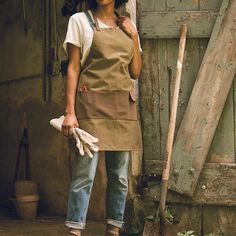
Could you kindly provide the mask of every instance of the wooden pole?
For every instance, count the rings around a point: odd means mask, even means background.
[[[180,40],[179,45],[179,49],[177,63],[177,67],[175,80],[175,84],[173,98],[171,108],[170,120],[169,123],[167,140],[166,149],[166,164],[164,167],[162,177],[161,193],[160,202],[160,214],[163,221],[166,221],[164,211],[165,213],[165,206],[167,190],[169,177],[170,168],[172,156],[172,151],[174,136],[176,121],[177,110],[180,85],[181,76],[182,72],[182,67],[184,58],[184,54],[186,42],[187,30],[187,25],[183,23],[181,30]]]

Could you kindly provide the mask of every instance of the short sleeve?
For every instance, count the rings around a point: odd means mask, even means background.
[[[67,54],[68,54],[67,49],[67,43],[70,43],[78,47],[82,47],[83,42],[82,41],[83,37],[82,33],[81,26],[78,21],[71,16],[68,23],[67,31],[65,39],[63,43],[63,47],[66,53]]]
[[[140,53],[142,53],[142,49],[140,41],[140,38],[138,34],[138,40]],[[137,29],[137,28],[134,22],[132,21],[131,21],[135,28]]]
[[[142,53],[142,46],[141,48],[140,38],[138,34],[138,40],[140,53]]]

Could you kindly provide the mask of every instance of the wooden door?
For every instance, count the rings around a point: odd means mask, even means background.
[[[157,1],[153,0],[151,1],[140,1],[140,8],[139,27],[142,40],[143,54],[143,68],[142,77],[140,81],[140,103],[143,138],[145,173],[150,174],[161,174],[162,165],[165,153],[165,148],[171,101],[177,57],[179,30],[182,23],[186,23],[189,29],[184,62],[178,109],[176,131],[178,130],[187,107],[204,54],[206,50],[211,33],[217,17],[223,0],[203,0],[185,1],[165,0]],[[192,199],[174,194],[169,194],[169,200],[173,202],[225,205],[236,205],[236,191],[235,138],[235,82],[231,88],[213,140],[203,170],[199,179]],[[158,197],[158,190],[153,191],[151,190],[147,193],[150,198]],[[191,174],[191,168],[187,169],[184,167],[182,171]],[[182,156],[178,156],[178,161],[187,161],[181,160]],[[172,173],[172,179],[177,173]]]

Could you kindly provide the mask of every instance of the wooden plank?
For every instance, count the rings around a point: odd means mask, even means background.
[[[235,236],[236,234],[236,207],[226,207],[204,206],[203,209],[203,224],[202,226],[204,235],[211,233],[216,233],[213,235],[223,236],[221,235],[230,236]]]
[[[234,117],[233,96],[233,86],[230,90],[230,92],[224,107],[220,120],[213,139],[210,150],[209,151],[208,156],[206,161],[208,162],[233,163],[235,162],[234,151]]]
[[[199,0],[190,0],[192,1],[186,0],[177,1],[175,0],[166,0],[167,4],[167,11],[180,11],[189,10],[187,11],[193,10],[191,11],[195,10],[198,10],[199,6]]]
[[[221,205],[229,205],[236,206],[236,164],[228,163],[206,163],[199,179],[199,183],[197,185],[196,190],[192,198],[170,191],[168,192],[167,199],[168,202],[188,204],[198,204]],[[164,161],[149,160],[145,162],[146,173],[152,174],[161,175],[163,169]],[[145,189],[144,195],[146,199],[153,200],[158,200],[160,195],[160,186],[155,182],[150,182],[148,188]],[[177,180],[179,174],[177,171],[176,173],[172,173],[175,180]]]
[[[208,45],[209,39],[199,39],[199,64],[200,66],[203,59],[205,53]]]
[[[236,102],[236,74],[234,79],[233,86],[233,91],[234,107],[234,145],[235,147],[234,154],[235,152],[234,157],[234,162],[236,162],[236,108],[235,110]]]
[[[159,39],[161,40],[158,40],[158,63],[159,69],[158,67],[159,73],[159,77],[160,97],[160,108],[159,106],[160,112],[160,129],[161,149],[161,159],[164,159],[165,153],[166,144],[168,128],[169,118],[170,107],[169,106],[169,92],[170,86],[169,84],[171,75],[170,72],[168,65],[168,58],[167,53],[168,55],[167,46],[167,40],[162,39],[163,40]]]
[[[188,103],[189,98],[191,94],[192,89],[194,85],[195,79],[200,66],[199,61],[199,40],[197,39],[189,39],[186,44],[185,54],[183,66],[183,70],[182,74],[180,92],[178,106],[178,110],[176,122],[176,131],[178,130],[180,123],[181,122]],[[172,92],[174,84],[175,79],[174,78],[176,71],[176,60],[179,40],[168,40],[168,67],[171,72],[172,76],[170,92],[171,91],[170,97],[171,96],[172,98]]]
[[[142,12],[139,19],[139,26],[140,34],[142,38],[179,38],[179,32],[180,26],[184,23],[188,25],[188,38],[206,38],[210,37],[212,30],[214,24],[218,13],[217,12],[199,11],[177,11],[175,12]]]
[[[236,25],[234,20],[236,9],[236,1],[232,1],[222,24],[219,28],[220,33],[218,34],[216,39],[211,41],[215,41],[215,46],[210,50],[208,55],[203,62],[199,71],[187,108],[186,112],[180,126],[177,136],[173,151],[173,171],[178,171],[179,173],[178,180],[171,179],[171,189],[187,195],[192,196],[196,186],[199,176],[207,155],[227,97],[236,71]],[[191,169],[192,174],[189,173]]]
[[[165,11],[166,9],[166,0],[157,0],[159,1],[153,0],[149,0],[147,1],[139,1],[139,12],[143,12],[158,11]]]
[[[229,0],[223,0],[222,4],[219,11],[218,16],[215,22],[214,27],[212,31],[212,33],[207,47],[203,58],[203,64],[205,60],[207,58],[209,54],[215,46],[215,43],[219,33],[220,33],[220,28],[223,23],[225,16],[226,11],[229,5]]]
[[[219,11],[220,7],[222,3],[222,0],[199,0],[199,9],[202,10],[215,11]]]
[[[173,96],[175,81],[176,68],[176,64],[178,53],[178,51],[179,39],[168,39],[167,42],[167,49],[168,55],[167,53],[168,63],[168,69],[170,74],[169,81],[170,84],[168,85],[170,86],[169,91],[169,95],[170,99],[169,104],[170,108],[172,105]],[[181,94],[181,91],[180,92]]]
[[[142,73],[139,86],[140,86],[140,99],[141,119],[143,139],[143,144],[144,156],[153,159],[160,158],[160,131],[159,124],[160,126],[159,113],[159,91],[158,78],[159,74],[158,69],[158,46],[156,40],[144,40],[142,44],[143,48],[143,66]]]
[[[200,206],[195,206],[176,204],[171,204],[171,209],[174,216],[176,220],[177,220],[181,223],[178,224],[178,231],[183,233],[186,231],[194,230],[194,233],[193,235],[201,235],[202,215],[202,207]]]

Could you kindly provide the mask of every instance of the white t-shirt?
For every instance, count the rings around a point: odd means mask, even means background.
[[[85,14],[81,12],[80,12],[71,16],[69,19],[66,36],[63,45],[63,47],[67,55],[67,43],[70,43],[76,46],[81,48],[81,65],[83,65],[89,54],[92,42],[93,36],[93,30],[91,27]],[[109,28],[109,27],[98,19],[98,24],[100,28]],[[91,17],[92,17],[92,15],[91,11],[88,11]],[[142,52],[141,45],[140,47],[140,51]]]

